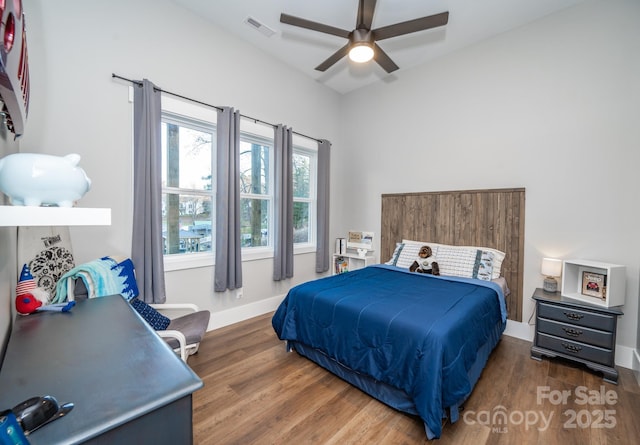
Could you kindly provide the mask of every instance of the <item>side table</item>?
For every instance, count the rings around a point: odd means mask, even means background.
[[[615,367],[615,353],[617,322],[618,316],[623,314],[619,307],[601,307],[577,300],[561,296],[560,292],[548,293],[538,287],[532,297],[536,302],[536,324],[534,340],[531,349],[531,358],[541,360],[542,356],[555,357],[561,357],[584,364],[593,370],[603,372],[605,381],[616,384],[618,379],[618,372]]]

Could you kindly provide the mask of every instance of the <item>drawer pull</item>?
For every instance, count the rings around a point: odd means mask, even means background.
[[[574,345],[566,344],[567,343],[562,343],[562,346],[568,351],[574,353],[578,353],[581,351],[582,347]]]
[[[566,317],[571,320],[579,320],[583,318],[584,316],[583,314],[563,312]]]
[[[583,331],[570,328],[562,327],[566,334],[573,337],[577,337],[581,335],[583,332]]]

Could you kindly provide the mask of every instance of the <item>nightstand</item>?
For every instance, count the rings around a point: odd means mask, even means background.
[[[615,354],[617,318],[624,313],[617,307],[603,307],[561,296],[560,292],[547,293],[538,287],[532,297],[536,302],[536,324],[534,340],[531,350],[531,358],[541,360],[542,356],[561,357],[584,364],[593,370],[603,372],[605,381],[617,384],[618,373],[615,367]]]

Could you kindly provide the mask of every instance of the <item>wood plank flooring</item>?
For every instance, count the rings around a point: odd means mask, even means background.
[[[598,374],[564,361],[544,359],[541,363],[531,359],[529,353],[530,343],[504,335],[455,424],[445,424],[440,441],[427,441],[422,422],[417,418],[397,411],[377,401],[294,352],[287,353],[283,342],[278,340],[271,326],[271,313],[207,333],[198,354],[189,358],[189,365],[203,379],[205,386],[193,395],[194,442],[199,445],[252,444],[465,444],[471,445],[494,444],[631,444],[640,442],[640,389],[631,370],[620,368],[619,385],[606,384]],[[566,395],[566,404],[562,403],[562,390]],[[539,400],[541,393],[549,396]]]

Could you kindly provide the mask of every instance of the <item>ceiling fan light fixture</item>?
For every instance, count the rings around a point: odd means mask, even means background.
[[[367,43],[360,43],[353,46],[349,51],[349,58],[353,61],[359,63],[364,63],[370,61],[374,55],[374,51],[371,45]]]
[[[353,62],[364,63],[374,59],[388,74],[400,69],[376,42],[387,39],[443,26],[447,24],[449,15],[448,11],[373,29],[372,24],[377,0],[359,0],[356,24],[356,28],[350,31],[282,13],[279,22],[348,39],[348,43],[340,48],[314,69],[323,72],[347,55]]]

